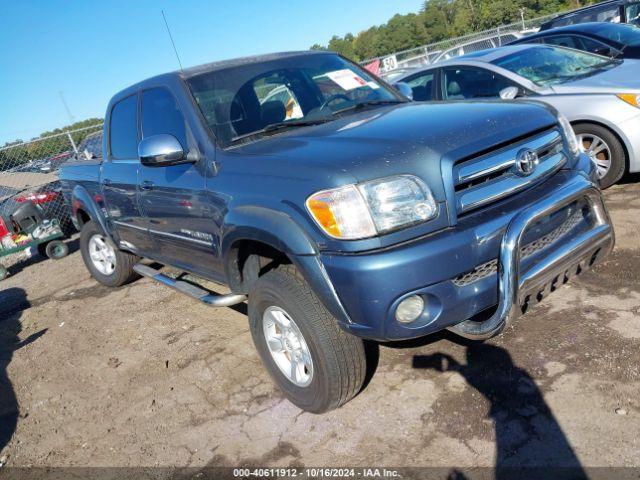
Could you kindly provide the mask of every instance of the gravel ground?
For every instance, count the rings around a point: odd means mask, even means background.
[[[12,276],[1,284],[0,299],[0,462],[12,466],[216,466],[220,465],[301,466],[418,466],[460,467],[524,465],[640,466],[640,184],[636,180],[611,188],[606,194],[617,233],[617,248],[608,260],[548,297],[499,337],[478,345],[442,333],[419,341],[371,347],[371,382],[354,400],[338,410],[319,416],[302,412],[282,398],[263,369],[251,342],[244,306],[214,310],[198,304],[165,287],[144,279],[119,289],[104,288],[90,278],[77,251],[77,240],[70,244],[75,253],[58,262],[37,259],[13,266]]]

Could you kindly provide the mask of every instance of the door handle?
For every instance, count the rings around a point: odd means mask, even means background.
[[[101,182],[101,184],[104,186],[108,186],[112,184],[110,183],[112,183],[110,179],[103,179]]]
[[[140,184],[140,189],[143,190],[152,190],[154,186],[154,183],[151,181],[142,181]]]

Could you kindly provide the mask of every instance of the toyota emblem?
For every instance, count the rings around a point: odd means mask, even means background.
[[[535,170],[539,163],[539,159],[538,155],[534,150],[528,149],[524,149],[519,151],[516,157],[515,168],[515,173],[520,176],[527,176],[532,174]]]

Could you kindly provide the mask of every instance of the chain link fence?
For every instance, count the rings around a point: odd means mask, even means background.
[[[0,217],[5,226],[10,224],[13,213],[27,202],[37,205],[45,219],[59,221],[64,233],[68,235],[74,231],[70,218],[69,209],[63,198],[58,173],[60,166],[68,160],[101,157],[102,124],[92,126],[2,147],[0,149]]]
[[[361,63],[366,66],[375,65],[379,74],[387,74],[392,71],[425,66],[433,63],[473,52],[500,46],[534,32],[539,28],[541,24],[557,16],[557,13],[501,26],[496,28],[449,39],[419,47],[397,52],[389,55],[372,58]]]

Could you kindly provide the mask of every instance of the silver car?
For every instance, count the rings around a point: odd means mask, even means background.
[[[626,171],[640,172],[640,60],[619,60],[561,47],[545,45],[513,45],[474,53],[409,73],[395,80],[410,85],[415,101],[462,100],[496,98],[511,99],[516,98],[535,99],[551,105],[568,118],[574,129],[581,148],[588,153],[597,166],[602,187],[606,188],[619,180]]]

